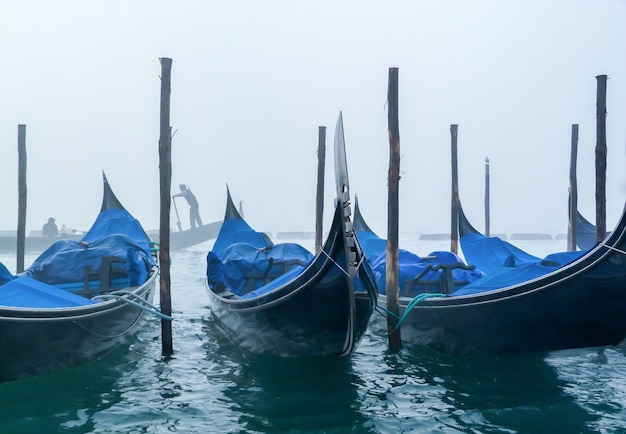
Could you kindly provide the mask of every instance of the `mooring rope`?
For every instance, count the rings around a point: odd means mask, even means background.
[[[431,298],[445,297],[447,295],[440,293],[424,293],[418,295],[411,300],[406,307],[404,313],[400,317],[394,329],[386,333],[388,335],[394,332],[400,328],[413,308],[419,303],[426,299]],[[391,315],[396,316],[395,313]]]
[[[120,300],[139,308],[143,310],[156,316],[169,321],[173,321],[175,319],[171,316],[165,315],[157,308],[141,297],[137,295],[132,292],[125,290],[118,290],[108,294],[95,295],[92,299],[101,299],[105,300],[110,299],[115,299]],[[124,295],[132,296],[141,302],[137,302],[123,296]]]
[[[611,250],[613,250],[620,253],[624,255],[626,255],[626,251],[622,250],[610,245],[608,245],[603,242],[602,242],[599,244]]]

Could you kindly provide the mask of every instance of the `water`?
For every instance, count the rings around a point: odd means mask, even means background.
[[[10,433],[259,433],[545,433],[626,432],[626,345],[599,351],[587,350],[543,356],[491,357],[454,357],[437,354],[424,348],[405,347],[398,353],[388,353],[385,338],[368,331],[355,354],[346,359],[314,359],[298,360],[254,357],[244,354],[223,337],[210,316],[203,281],[205,254],[210,246],[205,245],[172,254],[172,281],[174,357],[169,361],[161,358],[160,320],[151,320],[131,344],[97,362],[48,375],[0,385],[0,431]],[[563,246],[561,241],[515,243],[540,257]],[[450,246],[420,241],[416,252],[423,254]],[[0,254],[0,260],[14,271],[15,257]]]

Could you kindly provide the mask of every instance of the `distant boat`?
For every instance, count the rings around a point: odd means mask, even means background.
[[[42,236],[40,231],[32,231],[29,235],[25,237],[25,251],[30,252],[42,252],[55,242],[61,240],[80,240],[84,235],[84,233],[69,233],[61,234],[56,237]],[[3,231],[0,235],[0,252],[15,252],[17,249],[17,236],[15,231]]]
[[[170,230],[170,249],[174,250],[178,250],[193,246],[216,238],[220,230],[223,221],[215,221],[202,226],[179,231]],[[148,233],[152,239],[158,242],[159,240],[159,230],[151,230]]]
[[[14,276],[0,263],[0,347],[4,349],[0,361],[0,382],[8,381],[48,373],[95,360],[128,341],[138,329],[148,311],[157,312],[151,304],[158,275],[155,255],[152,251],[151,243],[138,221],[118,202],[103,173],[104,192],[101,210],[90,230],[79,240],[59,240],[42,253],[22,275]]]

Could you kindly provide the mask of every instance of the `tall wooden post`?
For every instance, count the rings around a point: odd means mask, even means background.
[[[20,273],[24,271],[25,239],[26,210],[27,206],[27,192],[26,173],[27,167],[26,144],[26,125],[20,124],[18,126],[18,214],[17,237],[17,244],[16,248],[17,258],[16,272]]]
[[[451,252],[458,254],[458,222],[459,208],[458,204],[459,200],[458,185],[458,174],[457,151],[458,124],[450,124],[451,142],[451,155],[452,177],[451,210]]]
[[[318,153],[317,180],[316,203],[315,237],[315,254],[319,253],[322,247],[323,229],[324,191],[325,160],[326,148],[325,140],[326,140],[326,126],[319,126],[318,131]]]
[[[577,158],[578,138],[579,124],[572,124],[571,129],[571,152],[570,161],[569,180],[570,184],[569,191],[569,199],[568,203],[569,207],[568,214],[569,218],[567,248],[568,251],[573,251],[577,250],[577,241],[576,237],[577,229],[577,214],[578,210],[577,199]]]
[[[485,159],[485,200],[484,198],[485,204],[485,236],[490,237],[490,166],[489,159],[487,156]]]
[[[171,195],[171,177],[172,173],[171,154],[170,111],[171,77],[172,58],[160,58],[161,68],[160,132],[159,145],[160,189],[160,244],[159,253],[160,275],[160,305],[161,311],[164,315],[171,316],[172,311],[170,286],[171,282],[170,273],[170,227]],[[170,320],[162,319],[162,355],[168,357],[173,355],[172,326]]]
[[[388,175],[388,223],[386,253],[386,288],[387,308],[391,314],[387,316],[388,344],[390,349],[398,350],[401,346],[401,332],[399,327],[396,331],[399,315],[399,265],[398,260],[399,256],[398,249],[399,203],[400,157],[400,144],[398,110],[398,68],[389,68],[388,99],[388,128],[390,148],[390,155]]]
[[[597,123],[595,156],[596,174],[596,241],[601,242],[606,237],[606,176],[607,154],[606,131],[606,107],[607,75],[596,75],[597,83],[597,108],[596,113]]]

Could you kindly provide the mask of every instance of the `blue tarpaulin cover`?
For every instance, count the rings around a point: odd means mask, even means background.
[[[263,288],[262,292],[267,292],[276,287],[283,279],[270,285],[266,285],[292,269],[301,270],[314,258],[313,254],[303,247],[294,243],[283,243],[275,245],[264,233],[254,231],[242,218],[233,218],[223,222],[220,232],[212,249],[207,256],[207,277],[212,286],[223,284],[226,289],[239,296],[252,293],[249,297],[260,294],[257,290]]]
[[[82,306],[93,304],[98,302],[89,299],[38,281],[29,277],[21,276],[0,287],[0,304],[4,306],[8,306],[30,308],[52,308]]]
[[[499,269],[503,266],[521,265],[527,263],[533,263],[540,262],[541,259],[529,254],[513,245],[497,237],[486,237],[481,234],[472,233],[463,236],[460,240],[464,256],[468,264],[472,264],[483,271],[487,274]]]
[[[443,269],[433,270],[432,268],[444,264],[450,265],[457,264],[465,265],[461,258],[450,252],[440,251],[432,252],[428,255],[428,259],[424,259],[413,253],[399,248],[398,264],[399,270],[399,288],[401,297],[412,297],[425,292],[437,293],[444,292],[443,283],[445,278]],[[383,253],[372,262],[372,267],[380,294],[386,294],[386,253]],[[458,284],[464,284],[481,279],[485,274],[481,271],[476,269],[468,270],[460,268],[451,269],[452,279]],[[418,282],[412,282],[418,277]]]
[[[284,243],[264,248],[258,248],[252,245],[243,243],[234,243],[225,248],[219,255],[214,251],[209,252],[207,259],[207,277],[212,284],[222,283],[229,291],[241,296],[252,291],[256,290],[290,270],[296,268],[301,269],[313,259],[313,254],[300,245],[293,243]]]
[[[111,263],[111,273],[123,273],[128,277],[128,286],[138,286],[145,282],[151,269],[155,264],[146,235],[138,221],[125,209],[109,209],[101,212],[89,231],[80,242],[72,240],[58,240],[44,251],[22,275],[12,280],[12,275],[0,267],[0,283],[5,282],[0,288],[0,305],[11,306],[46,308],[76,306],[94,302],[51,285],[80,284],[85,282],[87,267],[90,266],[90,274],[98,275],[101,269],[103,257],[116,257],[124,261]]]
[[[5,284],[14,279],[15,277],[6,267],[4,264],[0,263],[0,286]]]
[[[50,285],[80,282],[85,280],[86,267],[89,266],[93,272],[100,272],[103,257],[120,257],[124,262],[113,262],[111,266],[113,272],[122,272],[128,275],[129,281],[129,286],[137,286],[145,281],[153,263],[152,256],[138,245],[129,237],[125,235],[110,235],[84,246],[81,242],[70,240],[59,240],[42,253],[23,274]]]

